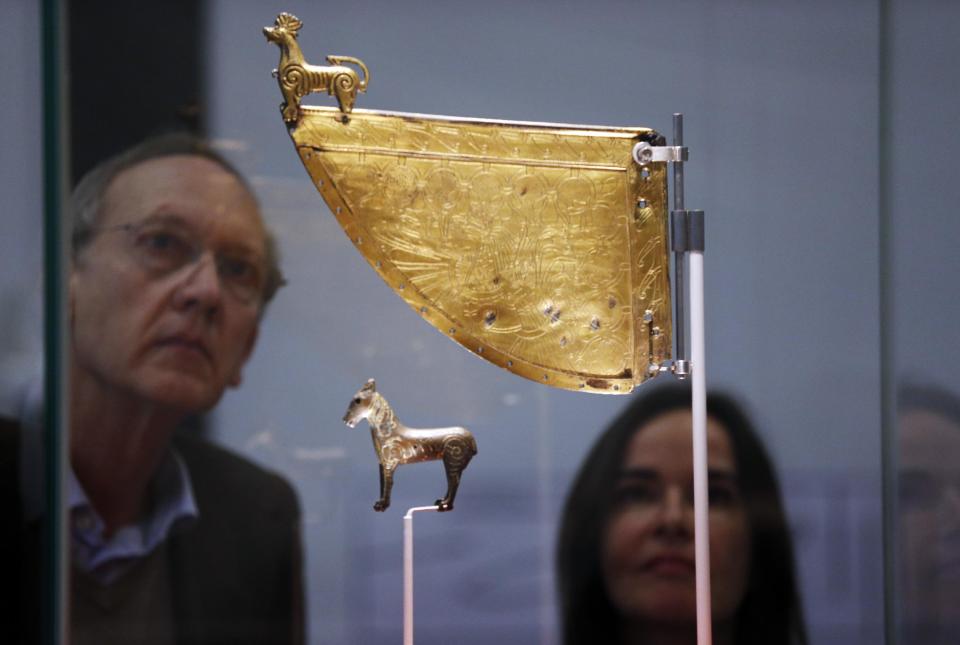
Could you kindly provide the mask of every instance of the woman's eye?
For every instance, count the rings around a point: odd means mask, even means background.
[[[726,486],[710,486],[708,492],[709,502],[710,506],[731,506],[737,501],[738,497],[735,491]]]
[[[659,490],[655,487],[646,485],[632,485],[630,486],[622,486],[615,490],[614,497],[617,504],[621,505],[645,503],[651,503],[657,501],[660,496]]]

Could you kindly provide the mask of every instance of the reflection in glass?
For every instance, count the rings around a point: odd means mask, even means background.
[[[690,389],[677,385],[645,391],[611,424],[586,458],[566,503],[559,542],[558,564],[564,644],[611,643],[696,643],[696,626]],[[712,392],[707,400],[709,469],[711,578],[715,643],[722,644],[749,643],[786,644],[807,642],[793,564],[793,549],[773,467],[748,418],[732,398]]]
[[[960,637],[960,397],[940,388],[907,386],[901,390],[899,401],[899,438],[897,551],[900,599],[900,616],[903,645],[944,645],[956,643]]]
[[[178,431],[186,420],[214,408],[228,388],[238,387],[257,338],[263,314],[281,281],[272,239],[250,187],[236,169],[199,139],[183,134],[152,138],[98,165],[79,182],[67,208],[74,230],[69,277],[69,467],[64,471],[69,556],[70,642],[80,645],[113,642],[167,645],[175,642],[239,644],[298,643],[303,639],[299,508],[297,496],[285,479],[208,442]],[[40,390],[33,389],[18,421],[4,422],[4,462],[9,444],[19,452],[20,476],[3,510],[25,538],[51,524],[51,514],[44,511],[44,475],[42,468],[44,418]],[[21,587],[29,588],[41,567],[35,545],[26,538],[11,551],[19,554]],[[35,606],[24,608],[25,623],[40,624]],[[25,632],[24,642],[37,640]]]

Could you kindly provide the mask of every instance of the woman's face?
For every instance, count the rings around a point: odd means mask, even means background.
[[[613,604],[630,621],[679,622],[696,621],[691,413],[687,410],[677,410],[662,414],[641,427],[628,444],[603,540],[602,561],[607,592]],[[714,621],[725,621],[733,617],[745,594],[750,568],[750,533],[746,512],[738,485],[737,468],[728,434],[718,422],[708,418],[709,515],[712,603]]]

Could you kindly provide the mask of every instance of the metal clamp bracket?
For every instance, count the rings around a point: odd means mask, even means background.
[[[648,372],[651,376],[655,376],[659,374],[671,373],[679,380],[685,380],[691,373],[691,366],[690,361],[685,359],[671,360],[668,359],[660,363],[651,363],[648,367]]]
[[[685,261],[689,253],[703,252],[704,240],[703,211],[686,211],[684,204],[684,164],[688,159],[688,150],[683,144],[683,115],[676,112],[673,116],[673,146],[654,146],[646,142],[639,142],[633,147],[632,156],[636,163],[642,166],[652,162],[665,162],[670,163],[673,171],[673,208],[670,213],[671,249],[674,254],[674,267],[673,296],[675,309],[674,324],[675,354],[671,364],[662,364],[656,367],[657,371],[671,371],[679,379],[683,380],[691,374],[691,365],[686,352],[686,328]]]
[[[674,210],[670,212],[671,230],[671,250],[677,253],[683,253],[692,251],[703,252],[705,248],[704,219],[704,210]]]
[[[632,151],[634,161],[642,166],[652,162],[670,162],[674,163],[685,162],[688,160],[688,148],[684,146],[653,146],[646,142],[639,142],[634,147]]]

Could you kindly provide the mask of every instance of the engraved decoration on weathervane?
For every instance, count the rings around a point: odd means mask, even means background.
[[[438,511],[452,511],[462,473],[477,452],[475,437],[466,429],[462,427],[423,429],[410,428],[402,424],[385,398],[377,391],[374,379],[370,379],[355,393],[342,420],[352,428],[365,418],[370,426],[371,436],[378,456],[380,475],[380,497],[374,504],[375,511],[384,511],[389,507],[394,473],[398,465],[427,461],[442,460],[447,482],[447,490],[444,496],[434,502]]]
[[[471,119],[353,109],[356,92],[366,89],[369,76],[363,63],[349,57],[328,57],[335,67],[308,66],[295,39],[301,20],[283,13],[263,33],[282,50],[277,75],[284,98],[283,117],[297,151],[314,184],[353,244],[391,288],[430,324],[478,356],[516,374],[547,385],[581,391],[624,394],[660,371],[671,358],[672,338],[666,193],[667,161],[634,162],[632,153],[636,144],[664,145],[663,137],[649,128],[587,126]],[[313,90],[335,95],[340,107],[300,106],[300,99]],[[354,70],[338,63],[354,62],[364,71],[362,80]]]

